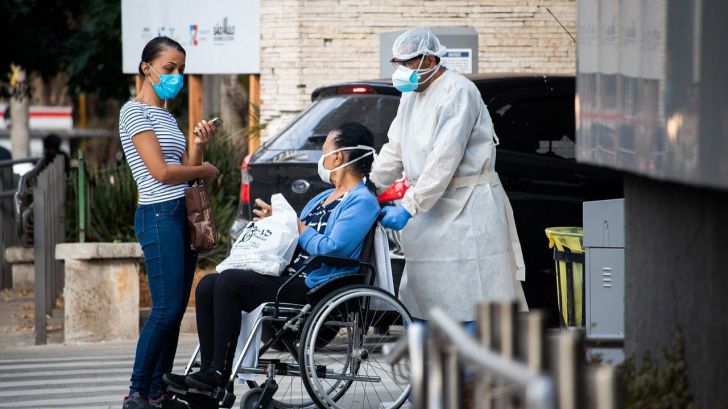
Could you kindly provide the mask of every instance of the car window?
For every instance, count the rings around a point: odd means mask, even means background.
[[[374,136],[375,148],[379,149],[387,140],[387,133],[391,123],[395,117],[400,99],[396,96],[382,95],[342,95],[326,98],[316,101],[273,140],[267,145],[268,149],[275,150],[316,150],[320,149],[328,132],[337,126],[346,122],[355,121],[360,122],[369,128]]]
[[[563,96],[538,96],[533,98],[519,98],[490,107],[495,130],[500,140],[500,149],[512,150],[518,152],[570,159],[575,159],[575,129],[574,98]]]

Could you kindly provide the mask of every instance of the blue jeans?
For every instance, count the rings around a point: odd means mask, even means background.
[[[178,341],[180,324],[187,305],[195,270],[197,255],[190,249],[184,197],[150,205],[139,205],[135,213],[135,234],[143,250],[152,304],[150,316],[145,323],[138,340],[131,382],[131,392],[138,392],[144,396],[158,397],[165,391],[166,387],[162,379],[163,374],[171,372]]]
[[[474,336],[476,335],[476,322],[474,321],[463,321],[465,322],[461,322],[464,327],[466,331],[469,335]],[[413,316],[413,323],[421,323],[429,327],[428,321],[418,318],[414,318]]]

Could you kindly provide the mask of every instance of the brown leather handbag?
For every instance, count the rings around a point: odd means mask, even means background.
[[[197,252],[205,252],[213,250],[218,246],[218,234],[212,211],[210,196],[208,191],[202,179],[198,179],[189,187],[185,190],[185,197],[188,223],[190,231],[190,243],[191,249]]]

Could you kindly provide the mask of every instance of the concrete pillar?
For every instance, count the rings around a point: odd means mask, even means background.
[[[12,288],[17,289],[33,289],[35,281],[34,252],[34,247],[28,247],[14,246],[6,249],[5,252],[5,259],[12,267]]]
[[[64,330],[65,344],[116,340],[132,340],[138,338],[139,328],[139,276],[143,255],[138,243],[65,243],[56,245],[56,258],[65,260],[64,313]]]
[[[625,285],[625,349],[627,354],[636,354],[638,363],[643,352],[649,350],[653,357],[662,357],[662,350],[673,343],[676,325],[682,326],[685,340],[685,358],[690,388],[699,407],[710,408],[728,408],[728,389],[724,385],[728,375],[728,295],[728,193],[663,182],[628,175],[625,179],[626,276]]]

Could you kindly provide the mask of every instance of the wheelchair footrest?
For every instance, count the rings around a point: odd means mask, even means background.
[[[183,389],[172,386],[168,386],[167,391],[179,397],[184,397],[192,395],[201,396],[223,402],[229,401],[234,402],[236,396],[232,393],[227,391],[227,389],[223,387],[218,387],[213,390],[204,390],[193,388]]]
[[[167,391],[175,395],[180,397],[185,396],[188,394],[188,389],[186,389],[178,388],[171,385],[167,386]]]

